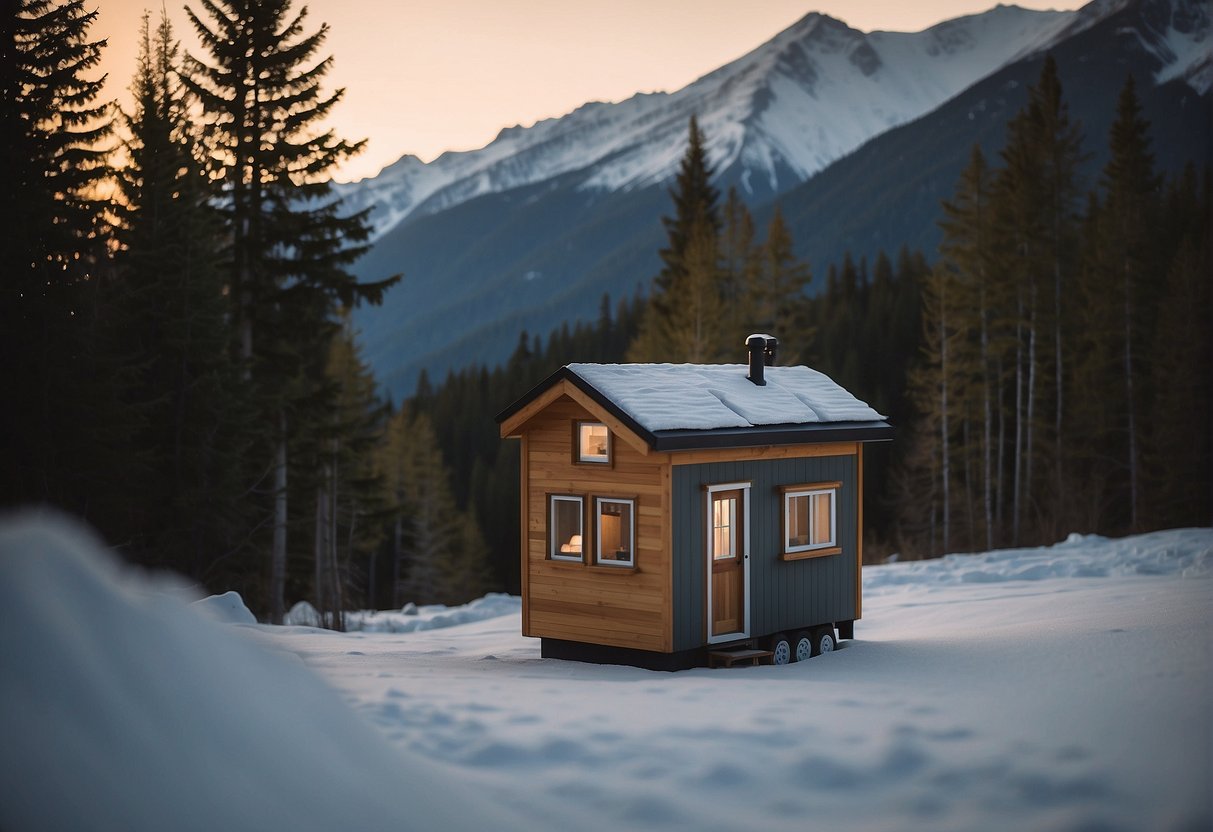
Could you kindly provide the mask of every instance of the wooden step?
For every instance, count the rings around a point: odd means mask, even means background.
[[[773,662],[773,651],[756,649],[738,649],[736,650],[723,650],[709,651],[708,656],[710,669],[721,666],[731,667],[738,662],[749,662],[752,666],[760,663],[769,664]]]

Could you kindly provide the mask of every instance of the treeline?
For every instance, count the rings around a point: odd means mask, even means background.
[[[0,190],[0,352],[10,392],[0,413],[0,505],[51,505],[86,519],[129,560],[183,572],[211,591],[237,589],[260,615],[280,622],[288,600],[311,598],[330,626],[341,626],[341,611],[380,598],[426,601],[468,600],[493,587],[477,526],[456,508],[429,416],[417,409],[394,411],[382,401],[347,321],[350,309],[377,301],[397,277],[359,284],[347,268],[368,247],[366,216],[344,214],[328,183],[333,167],[362,148],[320,127],[343,93],[320,89],[332,59],[318,56],[328,31],[284,0],[250,4],[219,0],[186,10],[203,50],[184,55],[165,15],[156,26],[145,16],[130,113],[99,99],[101,81],[92,77],[104,44],[87,37],[97,14],[78,2],[19,0],[0,15],[0,144],[5,150],[6,187]]]
[[[1156,172],[1132,77],[1123,86],[1109,138],[1110,158],[1093,189],[1084,188],[1080,171],[1085,155],[1081,126],[1071,122],[1054,62],[1049,58],[1025,108],[1010,122],[999,164],[990,164],[976,147],[944,212],[942,254],[924,286],[924,352],[908,392],[918,411],[911,427],[913,449],[898,482],[899,542],[905,550],[926,554],[967,549],[1054,542],[1070,530],[1119,534],[1178,525],[1210,523],[1210,282],[1210,182],[1191,168],[1169,182]]]

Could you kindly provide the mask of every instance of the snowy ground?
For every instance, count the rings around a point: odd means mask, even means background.
[[[1213,530],[1179,530],[1120,540],[1075,537],[1049,549],[989,553],[865,569],[865,618],[836,653],[788,666],[661,673],[539,659],[537,642],[519,637],[518,600],[495,595],[459,610],[429,608],[357,619],[376,632],[332,633],[306,628],[205,621],[198,609],[230,622],[246,619],[231,595],[210,599],[192,611],[160,593],[130,590],[130,579],[107,565],[86,583],[79,565],[13,568],[21,549],[48,549],[35,537],[0,534],[0,730],[10,741],[0,745],[0,829],[71,828],[72,811],[97,810],[93,802],[39,814],[39,802],[80,789],[127,828],[151,828],[130,807],[161,807],[148,817],[200,817],[194,828],[265,829],[246,814],[163,803],[172,779],[147,762],[149,729],[181,761],[178,779],[197,784],[196,766],[241,766],[279,802],[274,827],[321,828],[314,803],[344,814],[350,828],[487,828],[498,828],[606,830],[1005,829],[1208,831],[1213,823]],[[90,789],[73,754],[107,748],[129,781]],[[165,696],[181,698],[219,740],[214,748],[168,721],[182,715],[161,705]],[[133,671],[112,643],[125,637],[144,654],[169,655],[160,673],[142,663],[138,685],[122,682]],[[63,677],[61,703],[34,702],[44,681]],[[335,687],[360,721],[310,678],[300,661]],[[75,638],[96,656],[58,653]],[[261,749],[268,760],[243,761],[247,748]],[[293,731],[274,721],[285,707]],[[227,805],[240,807],[248,795],[237,791]]]

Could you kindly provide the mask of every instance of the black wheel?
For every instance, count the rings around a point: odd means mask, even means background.
[[[773,655],[773,664],[780,665],[786,665],[792,660],[792,646],[787,636],[781,632],[771,637],[770,642],[770,649]]]
[[[825,653],[833,652],[836,646],[836,637],[832,626],[825,625],[814,629],[812,648],[812,655],[816,656]]]
[[[796,634],[796,639],[793,656],[795,661],[799,662],[806,660],[814,655],[814,641],[811,634],[806,631],[802,631]]]

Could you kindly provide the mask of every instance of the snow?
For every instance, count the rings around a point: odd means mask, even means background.
[[[258,646],[240,633],[249,626],[217,623],[206,610],[234,608],[226,600],[191,608],[170,589],[121,570],[89,535],[59,519],[10,519],[0,531],[0,776],[0,828],[7,830],[194,830],[343,829],[356,819],[358,828],[370,830],[522,828],[509,814],[489,807],[435,761],[394,747],[354,714],[333,691],[292,656]]]
[[[860,32],[839,21],[814,12],[744,56],[672,93],[638,94],[619,103],[590,102],[564,116],[502,131],[494,141],[479,150],[446,153],[428,164],[407,155],[372,179],[336,186],[350,211],[371,207],[375,238],[409,217],[437,212],[475,197],[580,172],[584,190],[626,190],[662,182],[673,174],[685,150],[687,122],[693,113],[706,133],[708,158],[719,171],[739,161],[746,166],[747,182],[762,181],[774,191],[802,181],[885,130],[923,115],[1003,65],[1031,51],[1045,47],[1077,19],[1078,12],[1037,11],[1002,5],[982,14],[959,18],[920,32]]]
[[[1155,82],[1159,84],[1181,77],[1199,94],[1206,95],[1213,86],[1213,33],[1211,29],[1208,5],[1189,2],[1178,2],[1165,32],[1154,50],[1163,65],[1155,77]]]
[[[219,623],[114,566],[80,533],[25,522],[0,532],[0,726],[7,740],[0,752],[0,828],[250,829],[271,828],[501,828],[607,830],[863,829],[868,830],[1190,830],[1210,828],[1213,736],[1213,529],[1176,530],[1116,540],[1076,535],[1054,546],[864,568],[864,619],[834,653],[794,665],[662,673],[541,659],[537,641],[520,637],[517,600],[494,595],[465,607],[388,614],[448,624],[406,633],[351,632]],[[317,675],[338,690],[344,706],[317,682]]]
[[[193,606],[205,614],[214,619],[225,623],[248,624],[256,623],[256,618],[244,603],[238,592],[230,591],[219,595],[212,596],[193,602]]]
[[[567,367],[630,415],[638,424],[650,431],[681,429],[706,429],[770,425],[883,420],[883,416],[849,393],[824,374],[804,366],[764,368],[765,386],[758,386],[748,380],[748,365],[642,364],[611,365],[573,363]]]
[[[521,608],[520,598],[501,593],[491,593],[468,604],[457,607],[450,607],[443,605],[425,605],[418,607],[410,603],[399,611],[361,611],[346,614],[345,625],[348,631],[396,633],[406,633],[437,629],[476,622],[519,612]]]

